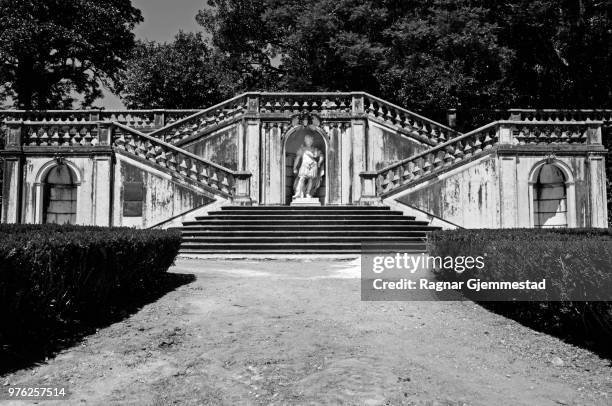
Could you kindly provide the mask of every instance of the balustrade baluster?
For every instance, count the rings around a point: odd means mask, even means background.
[[[48,146],[49,144],[48,139],[49,141],[49,137],[47,133],[44,129],[40,128],[40,130],[42,133],[43,134],[39,137],[40,141],[39,145],[42,146]]]
[[[191,162],[191,166],[189,170],[189,177],[192,179],[197,180],[198,170],[196,162],[194,161],[195,162]]]
[[[38,135],[36,130],[35,129],[33,130],[29,130],[27,133],[27,138],[29,141],[28,145],[33,146],[39,145],[38,144]]]
[[[167,161],[166,154],[161,147],[158,147],[158,150],[156,156],[156,161],[159,165],[163,167],[167,167]]]

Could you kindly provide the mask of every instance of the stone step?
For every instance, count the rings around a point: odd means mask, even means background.
[[[261,236],[254,239],[252,237],[236,236],[183,236],[183,240],[184,244],[201,243],[252,243],[255,241],[258,243],[316,243],[341,242],[351,243],[372,242],[391,242],[395,243],[399,241],[413,243],[423,243],[426,239],[423,237],[375,236],[348,236],[344,235],[331,236],[322,234],[320,235],[304,237],[305,236],[280,236],[272,234],[268,236]]]
[[[316,221],[337,220],[373,221],[376,220],[413,220],[400,214],[396,215],[360,215],[342,214],[338,215],[308,214],[297,213],[293,214],[267,215],[258,216],[250,215],[242,215],[230,214],[228,215],[212,214],[196,217],[196,220],[245,220],[251,221],[256,220],[268,221],[285,220],[304,220],[308,221],[312,220]]]
[[[431,231],[437,229],[426,225],[398,224],[381,224],[377,225],[367,224],[323,224],[319,223],[301,224],[296,225],[290,224],[271,225],[264,222],[257,224],[244,225],[244,222],[238,222],[234,224],[229,224],[221,222],[217,222],[205,225],[200,222],[189,222],[180,230],[199,231],[217,231],[226,230],[230,232],[241,231],[265,231],[272,232],[285,231],[289,232],[306,231],[331,231],[335,232],[356,231],[361,231],[365,232],[372,231],[383,231],[387,230],[399,232],[402,231]]]
[[[223,211],[244,211],[251,212],[263,210],[264,211],[274,210],[279,211],[302,211],[306,210],[325,211],[334,211],[338,210],[351,211],[378,211],[376,210],[390,211],[390,207],[386,206],[346,206],[340,205],[314,206],[301,206],[267,205],[265,206],[225,206],[220,209]]]
[[[264,216],[280,216],[303,215],[307,215],[328,216],[332,215],[349,216],[387,215],[400,216],[404,214],[400,211],[382,210],[315,210],[305,209],[300,211],[294,210],[255,210],[251,211],[241,210],[222,210],[209,212],[208,215],[219,215],[226,216],[230,215],[251,216],[255,217]]]
[[[266,255],[345,255],[352,255],[357,256],[361,253],[361,249],[327,249],[319,247],[312,249],[300,249],[288,251],[285,249],[259,249],[255,250],[243,249],[233,249],[220,250],[210,249],[206,250],[196,249],[181,249],[178,254],[189,256],[205,256],[209,255],[213,256],[222,255],[244,255],[246,256],[251,255],[255,256]],[[414,250],[407,250],[401,251],[408,253],[418,254],[426,252],[424,249],[416,249]]]
[[[402,249],[417,253],[426,251],[426,233],[435,229],[425,221],[416,221],[414,217],[404,216],[401,211],[392,210],[388,207],[369,206],[332,206],[310,207],[267,206],[251,207],[234,206],[224,207],[205,216],[199,216],[193,221],[183,222],[181,254],[232,254],[255,253],[278,254],[341,254],[346,253],[357,254],[361,252],[363,244],[374,244],[391,247],[401,243]]]
[[[291,225],[295,227],[299,227],[319,224],[327,226],[336,225],[389,225],[393,224],[398,225],[428,226],[428,222],[406,219],[402,217],[397,218],[381,219],[371,220],[373,219],[344,219],[334,220],[330,219],[323,222],[319,219],[294,219],[296,220],[275,219],[209,219],[205,217],[201,220],[184,222],[183,225],[213,225],[217,224],[232,225],[265,225],[269,226],[286,225]]]
[[[426,238],[426,230],[421,231],[410,229],[397,231],[393,230],[334,230],[332,231],[323,229],[317,230],[304,230],[300,229],[290,230],[271,230],[267,229],[263,230],[226,230],[222,229],[212,230],[193,230],[185,227],[182,231],[182,237],[216,237],[229,236],[258,238],[261,237],[276,236],[280,237],[289,236],[295,236],[304,237],[324,235],[329,236],[349,236],[353,237],[386,236],[397,238]]]
[[[285,250],[285,252],[293,252],[305,250],[353,250],[360,253],[362,249],[362,244],[354,242],[334,242],[322,244],[318,242],[277,242],[247,243],[242,242],[228,243],[224,242],[220,243],[211,242],[207,243],[197,243],[183,242],[181,249],[193,251],[229,251],[256,250]],[[402,253],[406,249],[410,249],[421,252],[425,252],[426,248],[426,244],[422,242],[416,242],[412,243],[402,243]]]

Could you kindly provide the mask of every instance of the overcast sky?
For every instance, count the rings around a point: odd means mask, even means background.
[[[144,22],[137,26],[135,33],[138,38],[164,42],[172,40],[175,34],[181,29],[188,32],[201,31],[201,27],[196,23],[195,18],[197,11],[205,7],[206,0],[132,0],[133,4],[142,11]],[[104,98],[95,103],[109,109],[113,109],[124,108],[120,100],[116,97],[107,93]]]

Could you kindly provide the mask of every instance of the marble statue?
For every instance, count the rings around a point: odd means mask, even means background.
[[[304,143],[297,152],[293,167],[294,173],[297,176],[294,185],[294,194],[293,199],[300,198],[304,198],[311,199],[316,193],[320,185],[324,170],[322,165],[324,160],[323,152],[313,146],[313,137],[307,134],[304,138]]]

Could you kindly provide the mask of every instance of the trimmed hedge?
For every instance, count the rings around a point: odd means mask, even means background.
[[[612,232],[607,229],[511,229],[507,230],[457,230],[432,232],[428,240],[429,254],[433,256],[485,256],[485,267],[480,270],[475,268],[461,273],[442,271],[437,272],[437,277],[442,280],[466,281],[475,278],[485,281],[514,281],[547,279],[547,290],[565,301],[542,301],[541,291],[524,291],[514,293],[514,302],[484,302],[486,307],[529,326],[593,348],[608,355],[612,355],[612,349],[608,346],[612,339],[612,302],[595,300],[606,300],[612,293]],[[482,295],[465,289],[464,294],[475,301],[482,301]],[[570,298],[585,297],[585,292],[589,292],[588,301],[571,301]]]
[[[91,321],[108,314],[109,310],[154,288],[172,264],[178,252],[181,240],[180,232],[174,231],[51,225],[6,225],[0,225],[0,350],[9,348],[23,340],[31,341],[37,337],[50,337],[73,324]]]

